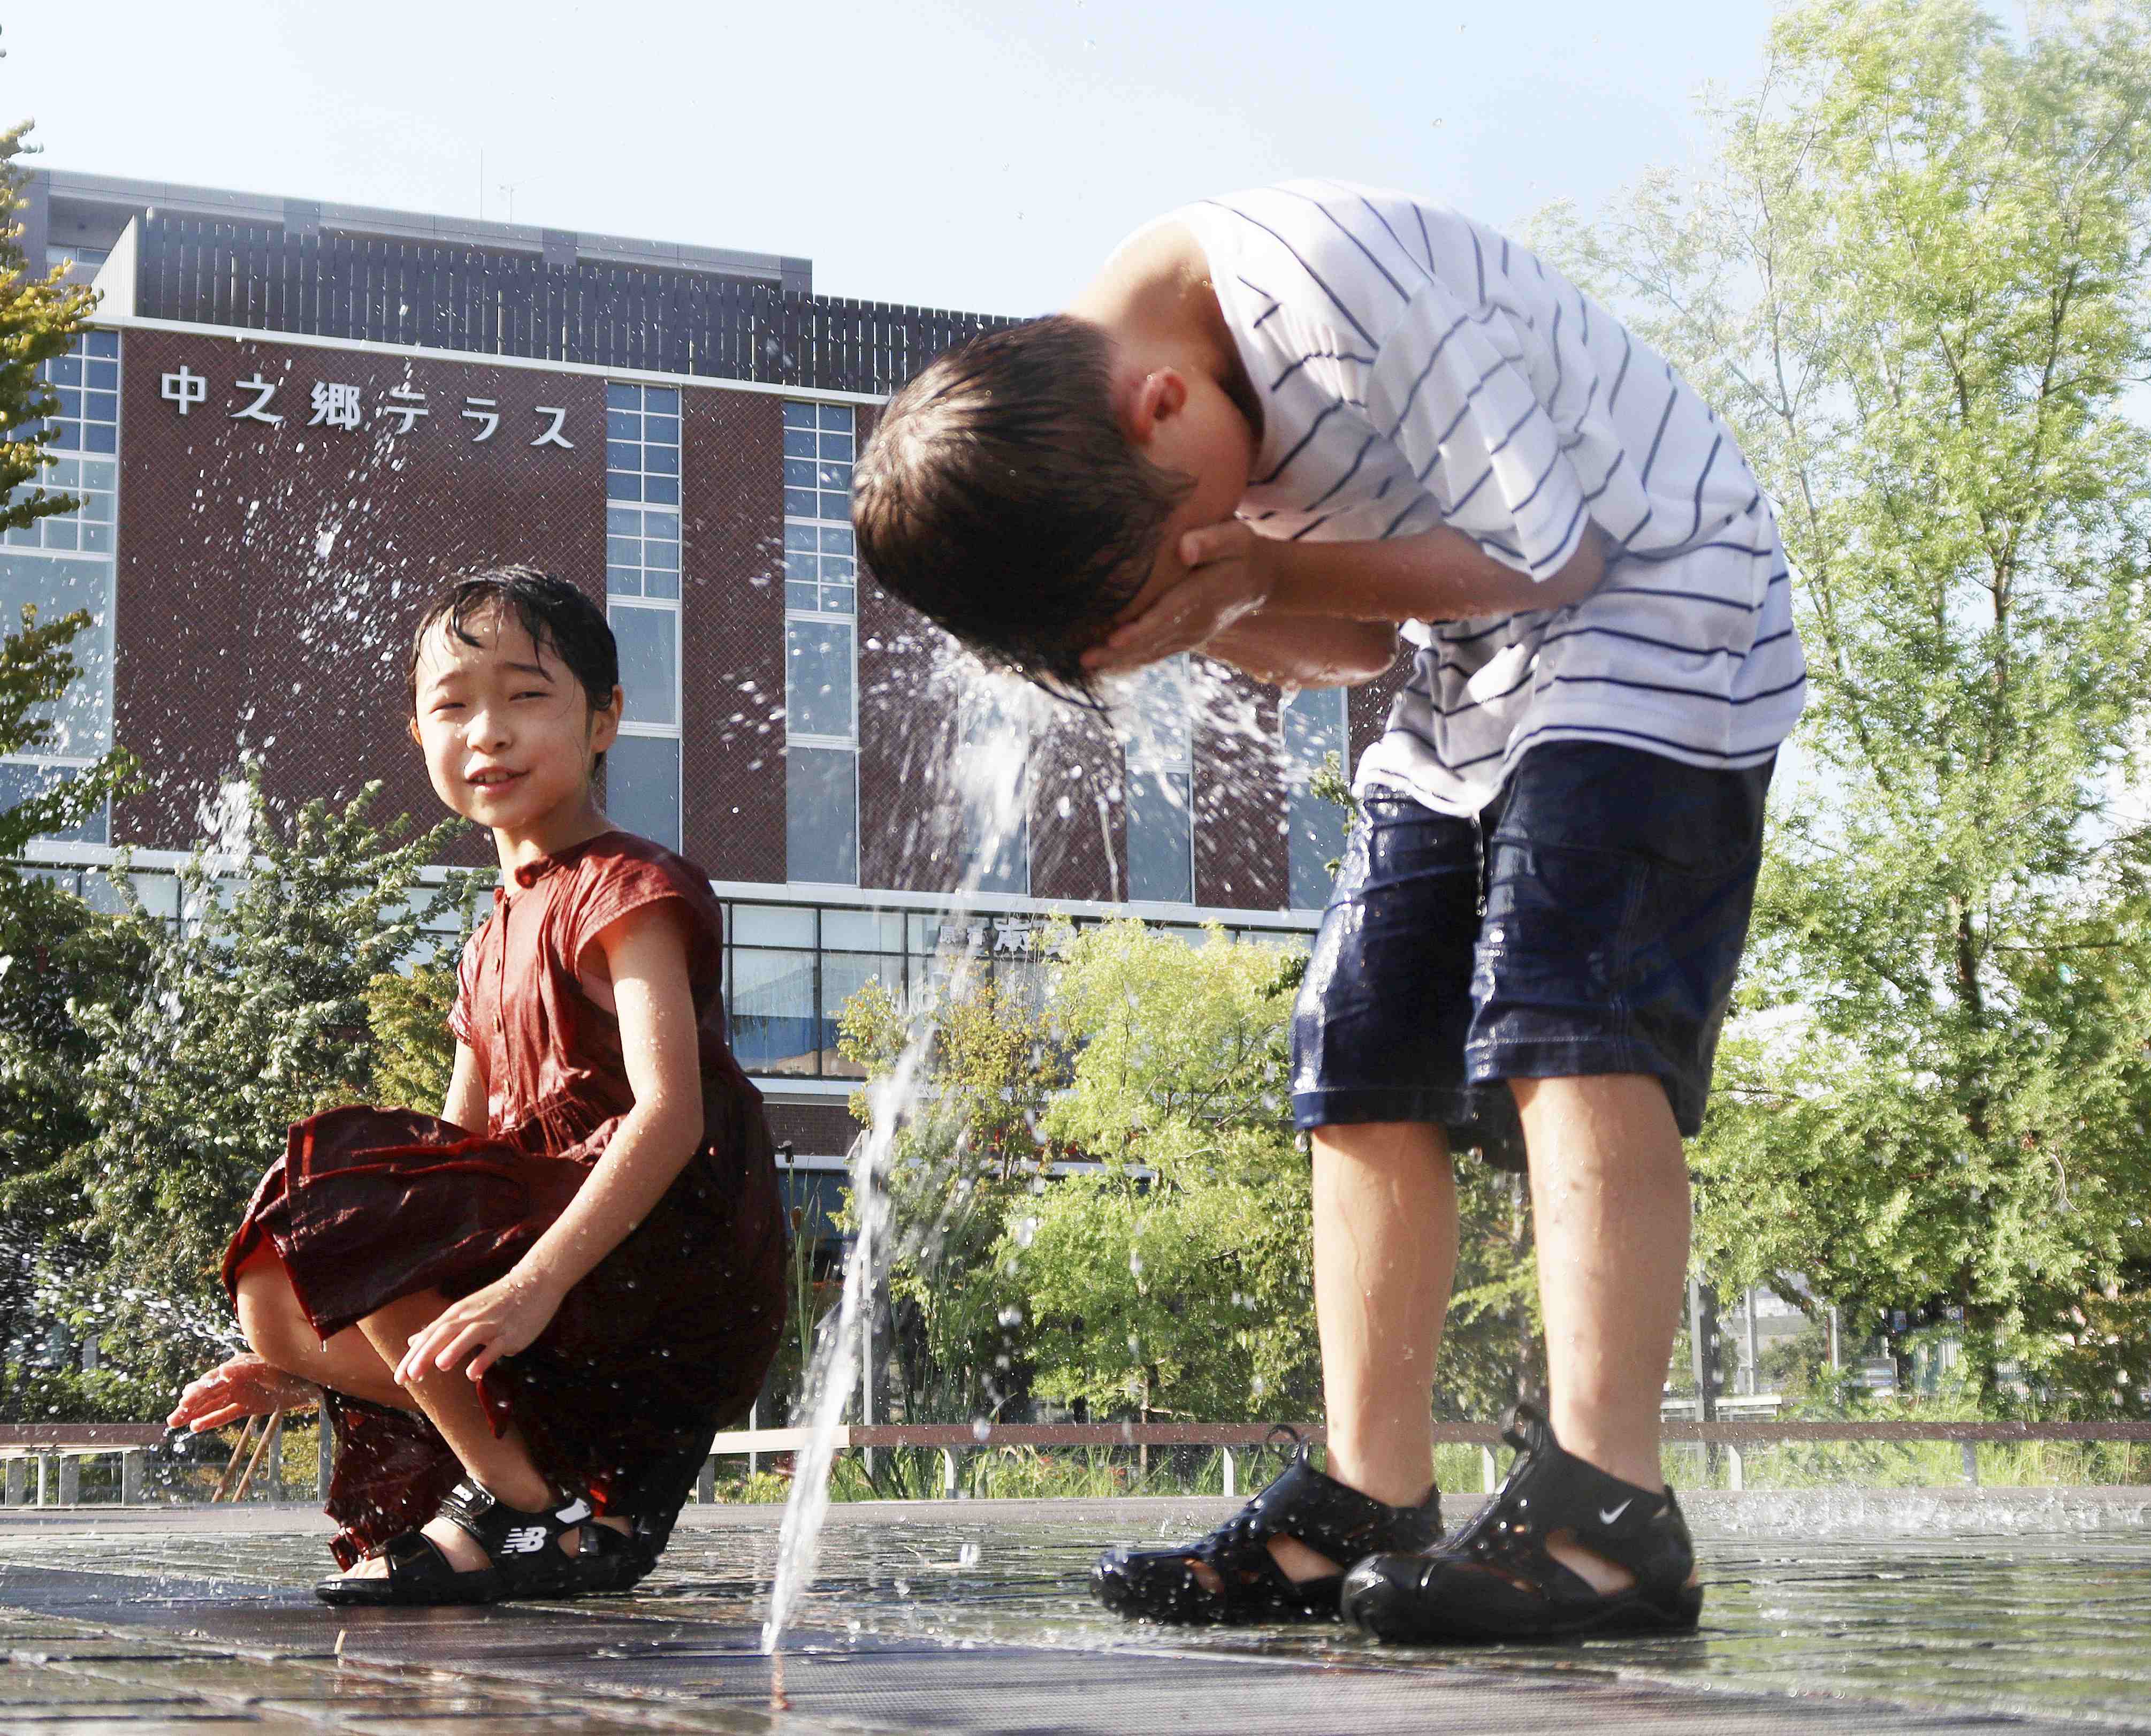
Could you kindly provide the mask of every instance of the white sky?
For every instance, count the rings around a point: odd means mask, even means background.
[[[1489,8],[1440,0],[889,0],[741,6],[726,0],[316,4],[316,0],[105,0],[93,9],[47,8],[9,18],[0,42],[0,116],[34,115],[44,164],[346,202],[478,215],[528,222],[810,256],[822,292],[1017,315],[1057,306],[1131,228],[1185,200],[1298,174],[1334,175],[1430,194],[1505,226],[1559,196],[1592,208],[1651,164],[1683,159],[1695,142],[1692,98],[1705,80],[1740,85],[1754,77],[1771,8],[1767,0],[1662,0],[1622,8],[1565,0]]]

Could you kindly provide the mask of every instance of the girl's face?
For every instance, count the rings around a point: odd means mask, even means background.
[[[622,695],[616,686],[606,709],[594,711],[580,683],[559,659],[539,647],[512,614],[495,608],[467,620],[468,644],[442,620],[429,633],[419,656],[414,727],[435,792],[449,808],[484,827],[541,841],[551,823],[578,817],[588,802],[593,763],[616,736]]]

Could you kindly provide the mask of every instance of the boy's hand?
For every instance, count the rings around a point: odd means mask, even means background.
[[[319,1389],[312,1384],[276,1368],[255,1354],[243,1354],[233,1356],[188,1384],[166,1423],[173,1429],[185,1428],[197,1434],[245,1417],[306,1406],[319,1402]]]
[[[1082,656],[1086,668],[1101,675],[1134,670],[1202,645],[1215,635],[1262,609],[1273,585],[1272,560],[1277,544],[1236,519],[1184,533],[1177,550],[1187,575],[1165,590],[1141,615],[1122,624]]]
[[[408,1348],[393,1372],[397,1383],[407,1385],[428,1372],[450,1369],[468,1357],[464,1373],[474,1382],[503,1357],[514,1355],[535,1341],[550,1323],[563,1298],[545,1279],[518,1268],[497,1282],[449,1304],[431,1324],[408,1340]]]

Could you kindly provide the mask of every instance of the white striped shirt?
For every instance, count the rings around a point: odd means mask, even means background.
[[[1607,741],[1704,767],[1746,767],[1767,760],[1795,722],[1804,699],[1804,660],[1792,621],[1787,563],[1769,505],[1731,435],[1665,360],[1530,251],[1444,205],[1339,182],[1303,180],[1207,201],[1172,213],[1205,250],[1218,300],[1264,411],[1261,443],[1240,514],[1263,535],[1370,541],[1452,525],[1515,570],[1543,580],[1561,569],[1595,521],[1620,551],[1599,590],[1572,608],[1404,625],[1419,650],[1384,735],[1360,759],[1356,787],[1396,788],[1444,812],[1474,814],[1491,801],[1528,747],[1556,739]]]

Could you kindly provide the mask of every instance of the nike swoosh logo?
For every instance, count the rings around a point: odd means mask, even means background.
[[[1632,1496],[1613,1509],[1601,1511],[1598,1516],[1601,1525],[1609,1526],[1615,1523],[1632,1503]]]

